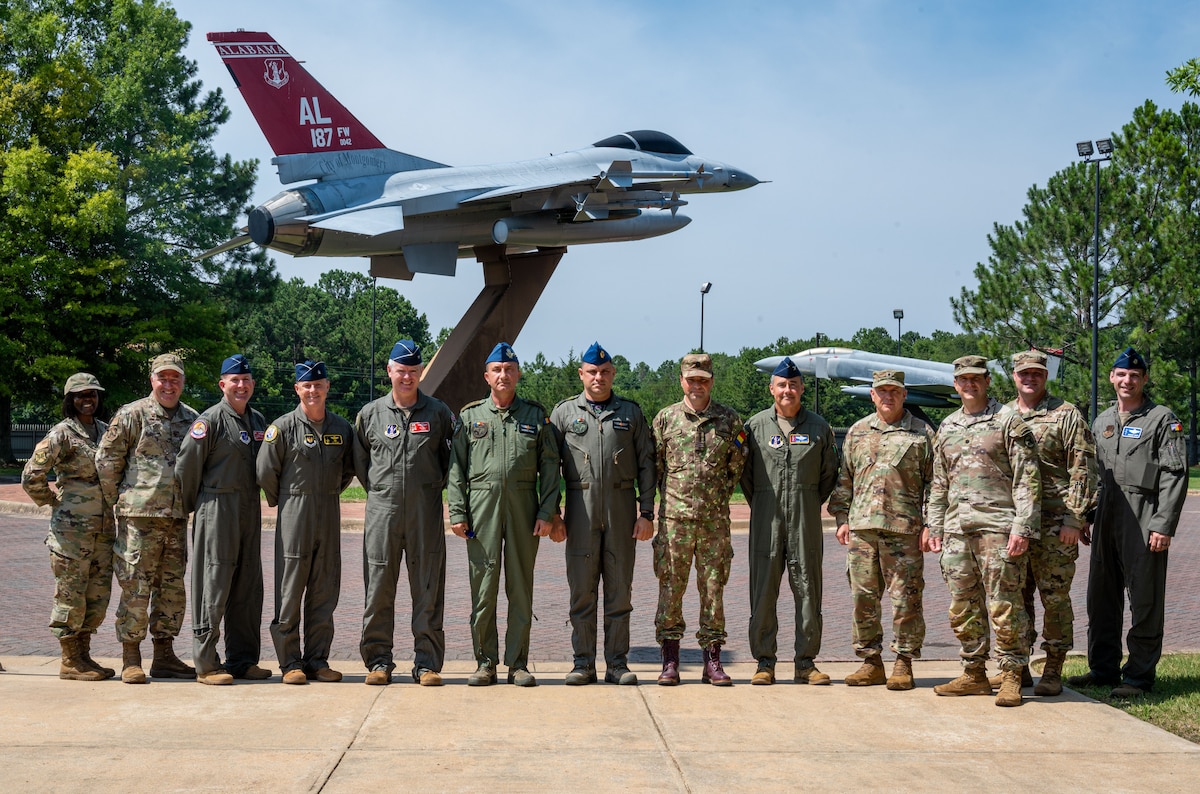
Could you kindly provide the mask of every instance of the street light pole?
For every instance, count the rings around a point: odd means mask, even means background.
[[[904,317],[904,309],[895,309],[893,312],[893,316],[897,321],[897,354],[898,358],[901,354],[901,322]]]
[[[820,380],[814,376],[813,381],[814,409],[814,413],[820,414],[820,391],[819,386]],[[815,341],[816,347],[820,347],[823,334],[818,331],[815,335]]]
[[[1091,316],[1091,370],[1090,421],[1095,421],[1098,414],[1098,341],[1100,273],[1099,257],[1100,239],[1100,163],[1112,160],[1113,145],[1111,139],[1101,139],[1096,141],[1094,150],[1091,140],[1077,143],[1077,152],[1079,156],[1085,158],[1084,163],[1095,163],[1094,241],[1093,262],[1093,282]],[[1103,156],[1092,158],[1093,152],[1097,152]]]
[[[370,341],[369,384],[369,401],[374,401],[374,390],[376,374],[374,368],[376,364],[375,356],[376,310],[376,305],[377,277],[372,277],[372,319]]]
[[[700,289],[700,338],[699,351],[704,352],[704,300],[705,296],[710,290],[712,286],[712,282],[704,282]]]

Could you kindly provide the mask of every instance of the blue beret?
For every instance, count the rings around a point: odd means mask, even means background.
[[[397,342],[392,349],[389,358],[392,361],[398,364],[409,366],[413,366],[422,364],[422,359],[419,347],[412,339],[404,339]]]
[[[1112,368],[1135,369],[1145,371],[1149,370],[1147,364],[1144,358],[1132,347],[1127,347],[1118,357],[1114,363]]]
[[[802,376],[802,374],[790,357],[785,357],[772,373],[772,375],[788,379]]]
[[[323,362],[315,362],[311,360],[295,364],[295,379],[297,383],[302,382],[319,380],[328,378],[326,368]]]
[[[247,360],[243,354],[234,354],[223,361],[220,373],[222,375],[247,374],[251,374],[251,369]]]
[[[611,363],[611,357],[608,353],[598,342],[594,342],[582,356],[581,362],[598,366],[607,363]]]
[[[488,357],[485,361],[485,365],[492,363],[513,363],[519,365],[519,361],[512,347],[507,342],[501,342],[495,346]]]

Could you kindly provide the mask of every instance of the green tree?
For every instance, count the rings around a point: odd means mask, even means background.
[[[65,376],[82,368],[96,373],[106,385],[109,405],[146,392],[146,358],[163,350],[179,351],[201,373],[223,357],[229,341],[221,287],[241,281],[270,288],[271,266],[262,254],[237,253],[197,265],[190,257],[233,235],[235,218],[250,196],[256,164],[216,156],[211,141],[228,114],[220,92],[202,94],[194,63],[182,57],[190,26],[155,0],[12,0],[0,5],[0,213],[0,275],[6,286],[0,293],[0,368],[8,374],[0,383],[0,459],[12,458],[8,430],[14,400],[41,402],[50,414]]]

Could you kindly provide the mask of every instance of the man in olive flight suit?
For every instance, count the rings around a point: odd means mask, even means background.
[[[831,426],[821,417],[801,405],[804,386],[802,375],[789,356],[773,371],[768,388],[775,404],[755,415],[746,423],[748,457],[740,482],[750,506],[750,564],[751,614],[749,632],[750,651],[759,663],[751,684],[774,684],[778,628],[777,605],[780,582],[786,572],[795,602],[794,682],[803,684],[828,685],[831,677],[817,669],[814,663],[822,640],[822,570],[823,548],[821,507],[837,484],[839,456]]]
[[[264,680],[272,674],[258,666],[261,648],[260,633],[264,592],[261,553],[261,510],[254,462],[267,425],[261,413],[248,406],[256,385],[246,357],[237,353],[223,361],[218,385],[224,398],[201,414],[183,441],[174,473],[180,484],[184,513],[194,512],[192,550],[192,595],[193,657],[198,682],[213,685],[231,685],[234,678]],[[225,627],[226,658],[223,664],[217,650],[223,620]]]
[[[597,593],[602,578],[604,592],[605,680],[609,683],[636,685],[637,677],[628,667],[633,575],[637,541],[652,538],[656,470],[654,446],[649,426],[638,404],[612,393],[615,368],[609,355],[596,341],[583,355],[578,373],[585,389],[582,393],[559,403],[551,413],[551,425],[557,436],[566,490],[566,570],[569,587],[574,669],[564,678],[567,685],[582,685],[596,682]]]
[[[467,541],[472,599],[471,630],[478,669],[467,679],[470,686],[484,686],[495,683],[499,659],[496,614],[501,563],[504,567],[508,612],[505,655],[509,683],[524,687],[536,686],[536,678],[527,670],[532,608],[534,566],[540,537],[549,536],[559,491],[559,453],[546,411],[540,404],[518,398],[515,392],[520,376],[519,361],[511,346],[499,342],[485,362],[484,376],[491,395],[463,407],[454,436],[447,493],[452,532]]]
[[[360,653],[368,670],[367,685],[385,685],[391,682],[396,592],[401,563],[406,560],[412,608],[411,629],[414,640],[413,681],[424,686],[440,685],[445,653],[444,623],[446,552],[441,493],[447,477],[455,418],[443,402],[421,392],[418,387],[423,367],[421,352],[413,340],[398,340],[391,352],[386,368],[393,390],[362,408],[355,422],[355,454],[367,493],[364,535],[365,608]]]
[[[334,635],[333,614],[339,601],[341,578],[340,533],[340,494],[354,479],[353,430],[347,420],[325,409],[330,384],[324,363],[308,360],[295,366],[295,390],[300,400],[296,409],[275,420],[267,430],[257,461],[257,477],[269,506],[278,506],[275,540],[275,613],[270,628],[284,684],[304,685],[310,680],[333,683],[342,680],[342,673],[329,667],[328,659]],[[301,650],[301,621],[304,634]]]
[[[1143,394],[1149,371],[1144,357],[1129,347],[1118,358],[1108,376],[1117,394],[1117,403],[1099,415],[1092,425],[1100,473],[1099,501],[1094,526],[1087,595],[1089,672],[1066,681],[1071,687],[1112,685],[1111,697],[1128,698],[1152,691],[1164,636],[1166,575],[1168,555],[1187,493],[1188,475],[1182,425],[1169,408],[1159,405]],[[1125,639],[1129,659],[1121,666],[1121,634],[1127,589],[1132,623]]]

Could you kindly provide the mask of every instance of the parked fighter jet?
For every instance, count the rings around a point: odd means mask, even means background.
[[[284,191],[250,212],[245,233],[200,255],[209,256],[251,243],[293,255],[372,257],[372,273],[410,279],[413,273],[454,275],[458,257],[477,255],[476,247],[500,246],[506,254],[576,244],[643,239],[676,231],[691,221],[677,210],[686,204],[681,194],[723,192],[750,188],[760,181],[739,168],[694,154],[675,139],[661,132],[642,130],[612,135],[585,149],[515,163],[454,167],[387,148],[267,33],[239,31],[208,33],[276,155],[272,160],[284,185],[308,179],[316,182]]]
[[[804,350],[790,357],[803,374],[823,379],[845,380],[865,385],[842,386],[842,392],[868,401],[873,372],[882,369],[896,369],[904,371],[907,394],[906,404],[912,406],[935,407],[958,407],[951,400],[959,399],[953,387],[953,364],[908,357],[871,353],[855,349],[835,347],[821,347]],[[759,371],[771,373],[785,356],[775,356],[756,361],[754,365]],[[1049,378],[1053,379],[1056,375],[1060,358],[1052,355],[1048,357]],[[1006,378],[1006,369],[998,360],[988,361],[988,368]]]

